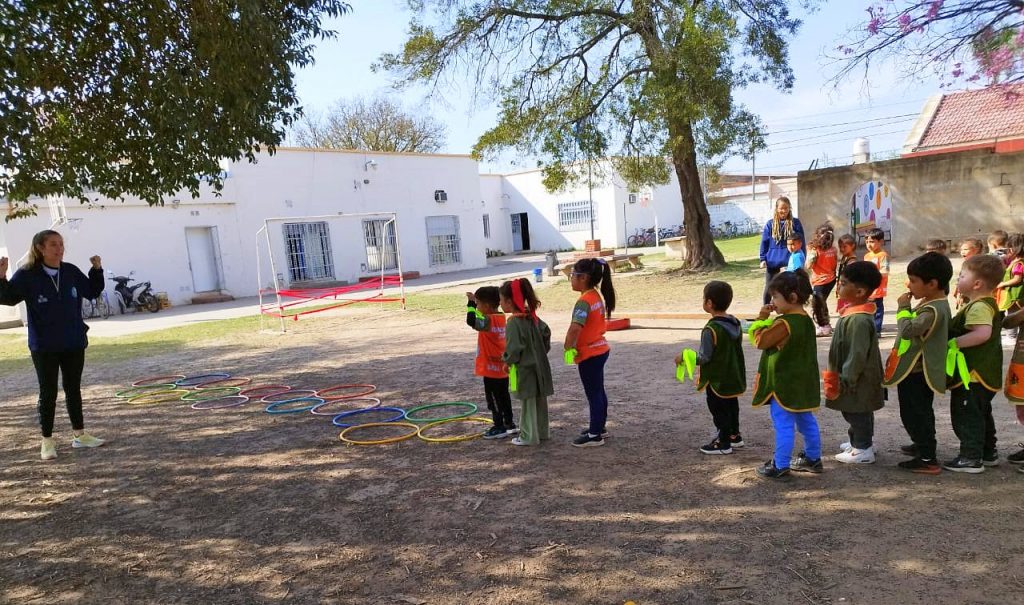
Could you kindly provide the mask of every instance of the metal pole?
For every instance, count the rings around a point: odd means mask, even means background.
[[[283,308],[280,292],[280,285],[276,268],[269,230],[266,219],[264,223],[265,229],[265,235],[273,279],[280,320],[281,328],[282,333],[286,332]]]
[[[588,182],[589,202],[590,224],[590,232],[591,240],[595,240],[594,225],[594,212],[593,199],[592,176],[592,162],[590,157],[588,155]]]
[[[625,254],[629,255],[628,254],[628,238],[627,215],[627,207],[629,195],[627,190],[627,195],[624,200],[623,207],[623,226],[624,246]]]
[[[397,213],[392,213],[393,218],[390,221],[394,223],[395,241],[395,246],[399,279],[401,301],[403,310],[406,310],[406,300],[404,288],[404,277],[401,258],[399,235],[399,230],[397,226]]]
[[[259,313],[260,317],[259,326],[259,330],[262,332],[264,328],[263,305],[263,295],[261,281],[262,277],[260,253],[260,232],[266,228],[265,222],[262,228],[256,232],[256,250],[257,282],[257,286],[259,305]]]

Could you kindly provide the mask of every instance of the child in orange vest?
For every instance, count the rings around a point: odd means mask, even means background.
[[[609,355],[610,348],[604,336],[606,329],[606,321],[615,307],[615,294],[611,279],[611,269],[603,259],[581,259],[574,264],[571,276],[571,286],[573,290],[582,293],[572,312],[572,320],[564,341],[566,365],[577,364],[579,372],[588,401],[590,420],[589,426],[572,442],[575,447],[588,447],[604,445],[604,439],[607,435],[606,426],[608,401],[604,386],[604,367]]]
[[[519,432],[514,422],[509,387],[508,373],[502,358],[506,345],[505,337],[506,319],[504,314],[498,311],[500,300],[499,287],[488,286],[477,289],[475,293],[467,293],[467,324],[477,332],[477,353],[474,375],[483,377],[487,405],[492,414],[493,425],[483,435],[483,439],[498,439],[513,435]]]

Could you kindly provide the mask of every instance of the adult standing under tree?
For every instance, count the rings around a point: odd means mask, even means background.
[[[72,448],[103,446],[104,441],[85,433],[82,409],[81,382],[88,327],[83,320],[81,307],[83,298],[94,299],[105,289],[100,256],[92,256],[88,277],[75,265],[63,262],[64,246],[62,235],[52,230],[44,230],[34,235],[26,264],[9,281],[5,278],[10,261],[5,257],[0,257],[0,304],[12,306],[24,301],[27,307],[28,344],[39,383],[38,414],[42,433],[41,458],[47,460],[56,458],[56,443],[52,436],[57,394],[58,375],[62,377],[67,409],[74,433]]]
[[[770,298],[767,287],[772,278],[788,265],[790,254],[786,244],[790,235],[798,235],[801,240],[801,249],[806,255],[806,242],[802,225],[799,219],[792,216],[791,204],[789,198],[781,195],[776,201],[774,215],[766,224],[763,231],[760,248],[760,267],[766,270],[763,304],[769,304]]]

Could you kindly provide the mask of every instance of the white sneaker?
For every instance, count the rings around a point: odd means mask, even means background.
[[[57,457],[56,446],[56,441],[52,438],[43,438],[42,439],[40,454],[43,461],[55,459]]]
[[[836,455],[834,459],[839,462],[851,464],[870,464],[875,462],[875,456],[872,448],[861,450],[852,447],[850,450]]]
[[[529,446],[530,444],[526,442],[522,439],[520,437],[516,437],[511,440],[511,444],[515,446]]]
[[[848,441],[844,442],[839,445],[839,449],[840,453],[843,453],[848,452],[853,449],[852,443]]]
[[[102,446],[105,442],[104,440],[94,437],[87,433],[83,432],[80,434],[75,436],[72,442],[72,448],[92,448]]]

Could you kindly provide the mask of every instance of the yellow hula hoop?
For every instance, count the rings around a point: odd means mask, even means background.
[[[177,401],[181,401],[182,396],[191,392],[185,389],[174,389],[170,390],[162,391],[140,395],[127,399],[125,403],[133,405],[146,405]]]
[[[354,425],[346,428],[340,432],[339,437],[341,441],[351,445],[373,445],[395,443],[411,438],[417,434],[420,426],[407,422],[380,422],[376,423],[367,423]],[[384,439],[364,441],[349,439],[345,435],[353,430],[369,428],[372,427],[403,427],[413,429],[412,431],[398,436]]]
[[[480,417],[466,417],[462,418],[453,418],[434,422],[421,426],[416,435],[423,441],[434,443],[450,443],[473,440],[482,436],[482,433],[475,433],[464,435],[449,437],[428,437],[424,435],[424,432],[434,427],[455,422],[478,422],[488,424],[493,424],[492,420]]]

